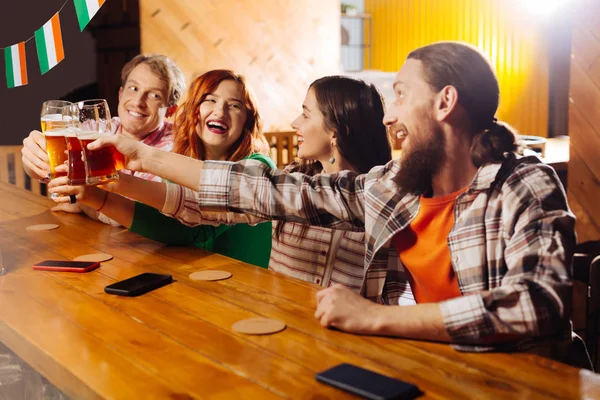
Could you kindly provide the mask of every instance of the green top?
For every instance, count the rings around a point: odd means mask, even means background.
[[[251,264],[267,269],[270,257],[272,228],[271,222],[266,222],[251,226],[247,224],[226,225],[222,224],[218,226],[202,225],[194,227],[189,227],[163,214],[158,210],[142,203],[136,202],[133,220],[130,230],[145,237],[168,244],[181,245],[190,245],[224,255]],[[258,160],[273,168],[277,167],[269,157],[257,153],[245,158]]]

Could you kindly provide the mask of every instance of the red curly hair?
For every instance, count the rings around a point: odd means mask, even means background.
[[[223,80],[232,80],[240,84],[243,92],[243,100],[247,113],[247,118],[241,135],[228,151],[227,161],[238,161],[260,150],[259,142],[262,132],[262,123],[256,106],[256,102],[248,86],[244,77],[229,70],[211,70],[196,78],[190,85],[187,98],[178,111],[174,123],[174,152],[196,159],[204,160],[206,156],[205,148],[196,131],[196,127],[199,122],[199,106],[209,94],[214,92]]]

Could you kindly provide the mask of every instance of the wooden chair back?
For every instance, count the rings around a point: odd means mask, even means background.
[[[282,131],[280,132],[269,132],[264,134],[270,147],[270,155],[276,163],[278,168],[281,169],[291,163],[297,155],[297,139],[295,131]]]
[[[42,194],[42,184],[35,179],[32,179],[27,176],[23,168],[21,153],[21,146],[18,145],[14,146],[0,146],[0,182],[12,184],[19,188],[30,190],[37,194]]]
[[[598,344],[600,333],[600,241],[590,241],[578,245],[573,258],[572,267],[572,277],[574,282],[573,299],[573,319],[575,332],[583,337],[593,365],[596,370],[598,370],[599,348]]]

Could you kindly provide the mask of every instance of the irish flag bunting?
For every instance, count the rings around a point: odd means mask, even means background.
[[[59,13],[60,13],[67,4],[73,1],[81,32],[86,27],[107,0],[64,0],[64,3],[57,13],[40,28],[36,30],[34,36],[22,42],[4,48],[0,46],[0,54],[4,53],[7,87],[12,88],[28,84],[28,78],[26,60],[25,44],[35,37],[38,59],[42,76],[65,58]]]
[[[104,4],[105,0],[74,0],[74,3],[79,24],[81,32],[84,29],[103,4]]]
[[[44,74],[64,59],[64,54],[60,22],[58,12],[45,24],[35,32],[35,38],[41,74]]]
[[[7,88],[13,88],[19,86],[25,85],[28,83],[27,74],[25,50],[25,45],[24,41],[19,43],[5,48],[4,52],[6,68]]]

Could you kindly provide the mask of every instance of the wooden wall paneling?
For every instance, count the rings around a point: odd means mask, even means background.
[[[597,87],[600,87],[600,53],[596,58],[595,62],[592,63],[588,70],[589,74],[588,75],[592,81],[596,84]]]
[[[229,68],[245,76],[257,98],[265,131],[289,130],[290,123],[300,111],[302,102],[310,83],[320,77],[339,73],[340,55],[340,11],[339,2],[331,0],[308,0],[301,2],[286,0],[239,1],[221,2],[206,0],[182,0],[175,2],[164,0],[140,0],[141,52],[156,52],[165,54],[170,57],[180,66],[189,82],[195,77],[211,69]]]
[[[596,0],[585,0],[580,2],[577,9],[578,13],[578,19],[582,25],[585,25],[592,35],[594,35],[597,40],[600,38],[600,3]]]
[[[586,162],[586,167],[592,171],[600,171],[600,132],[595,127],[591,125],[582,112],[575,106],[571,104],[569,113],[570,119],[570,126],[572,131],[577,133],[571,135],[570,140],[571,148],[571,152],[575,152]]]
[[[580,27],[578,23],[573,25],[572,40],[572,57],[576,57],[580,66],[584,69],[588,69],[592,64],[600,55],[600,43],[592,34],[589,30],[584,27]]]
[[[576,226],[579,242],[590,240],[600,240],[600,75],[600,2],[581,2],[574,11],[570,85],[569,128],[571,143],[569,169],[568,196],[571,207],[578,219]]]
[[[598,200],[600,197],[600,182],[594,172],[590,170],[585,160],[581,157],[577,151],[572,151],[569,163],[569,191],[572,196],[576,198],[578,203],[582,206],[585,216],[581,215],[576,225],[580,225],[586,222],[595,228],[594,230],[587,230],[585,235],[578,231],[578,241],[581,242],[589,240],[600,240],[600,231],[596,228],[600,227],[600,221],[597,219],[600,214],[600,204]],[[586,235],[593,235],[592,238]]]
[[[597,236],[600,231],[600,226],[596,225],[585,208],[579,203],[577,194],[582,195],[579,193],[574,193],[571,189],[567,189],[567,195],[570,209],[577,218],[576,225],[577,238],[578,242],[584,242],[590,240],[597,240]]]
[[[575,58],[571,66],[571,81],[570,90],[571,104],[581,112],[583,117],[591,123],[598,121],[600,121],[600,96],[597,95],[600,89],[594,82],[592,77],[590,75],[590,68],[585,70],[579,66]]]

